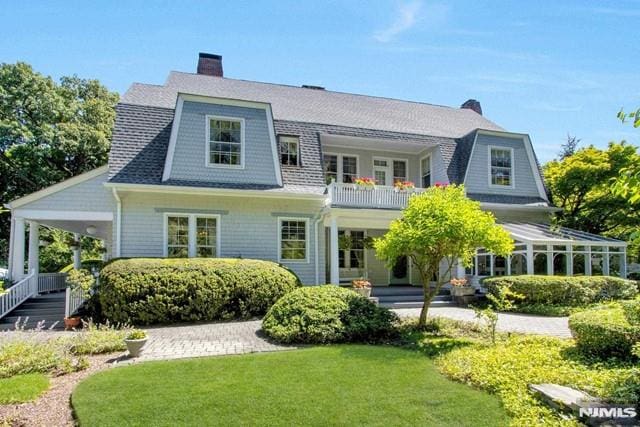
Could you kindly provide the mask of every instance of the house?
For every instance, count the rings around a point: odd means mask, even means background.
[[[625,276],[625,243],[616,240],[549,226],[549,215],[555,208],[550,205],[529,135],[507,131],[484,116],[479,102],[470,99],[459,108],[330,91],[318,86],[290,86],[224,78],[221,56],[201,53],[196,73],[171,72],[164,85],[133,83],[118,105],[109,164],[14,201],[7,205],[12,211],[10,274],[16,281],[38,270],[38,224],[104,239],[108,257],[238,257],[274,260],[292,269],[305,284],[344,283],[358,277],[368,277],[374,285],[418,284],[418,275],[404,259],[388,270],[367,244],[371,237],[381,236],[413,195],[437,183],[462,183],[469,197],[491,212],[516,241],[516,252],[504,259],[479,249],[473,266],[465,273],[476,276],[511,274],[614,275]],[[358,177],[373,177],[374,188],[355,184]],[[395,188],[395,182],[414,181],[416,189]],[[464,268],[458,265],[456,276],[465,274]]]

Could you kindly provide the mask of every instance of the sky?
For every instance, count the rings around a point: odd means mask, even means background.
[[[198,52],[221,53],[226,77],[295,85],[314,84],[332,90],[403,99],[457,107],[471,97],[480,101],[486,117],[508,130],[530,134],[541,162],[555,158],[568,133],[581,139],[581,147],[591,144],[604,148],[609,141],[625,140],[640,145],[640,130],[621,123],[615,116],[620,109],[632,110],[640,106],[640,42],[640,0],[594,1],[430,1],[426,0],[344,1],[69,1],[0,1],[0,63],[28,62],[38,71],[54,78],[74,74],[86,78],[96,78],[112,90],[123,93],[132,82],[162,84],[170,70],[195,72]]]

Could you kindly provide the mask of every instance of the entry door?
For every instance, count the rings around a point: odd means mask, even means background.
[[[409,275],[409,259],[405,256],[397,259],[396,263],[390,272],[390,284],[404,285],[408,285],[411,281]]]
[[[389,159],[381,158],[373,158],[373,176],[376,182],[376,185],[388,186],[392,186],[392,164]]]

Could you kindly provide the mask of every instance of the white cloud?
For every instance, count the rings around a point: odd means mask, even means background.
[[[412,2],[400,4],[398,11],[398,15],[396,19],[392,24],[392,25],[385,29],[377,32],[373,36],[377,41],[385,43],[390,41],[399,34],[412,28],[417,23],[422,6],[422,1],[412,1]]]

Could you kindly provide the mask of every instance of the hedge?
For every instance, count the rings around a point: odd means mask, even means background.
[[[569,326],[578,348],[585,354],[605,359],[611,356],[626,358],[630,357],[632,348],[636,342],[640,340],[640,327],[629,324],[621,307],[606,307],[587,310],[573,314],[569,318]]]
[[[640,326],[640,298],[632,301],[622,301],[621,304],[624,313],[627,320],[630,324]]]
[[[513,291],[524,296],[521,303],[526,305],[537,304],[545,304],[575,306],[581,306],[597,302],[611,300],[628,299],[632,298],[638,294],[638,288],[636,282],[616,277],[604,276],[578,276],[574,277],[521,275],[522,276],[503,276],[484,279],[482,283],[489,293],[496,295],[499,288],[508,287]]]
[[[282,296],[301,285],[298,279],[293,273],[273,262],[244,259],[149,259],[140,258],[116,260],[106,265],[100,272],[99,299],[103,317],[112,322],[138,324],[167,323],[185,321],[205,321],[238,318],[247,318],[262,315]]]
[[[387,309],[379,307],[364,297],[351,290],[330,285],[299,288],[286,295],[273,306],[264,317],[262,325],[266,334],[277,341],[285,343],[320,343],[343,342],[373,342],[387,339],[395,335],[395,325],[398,319],[396,315]]]

